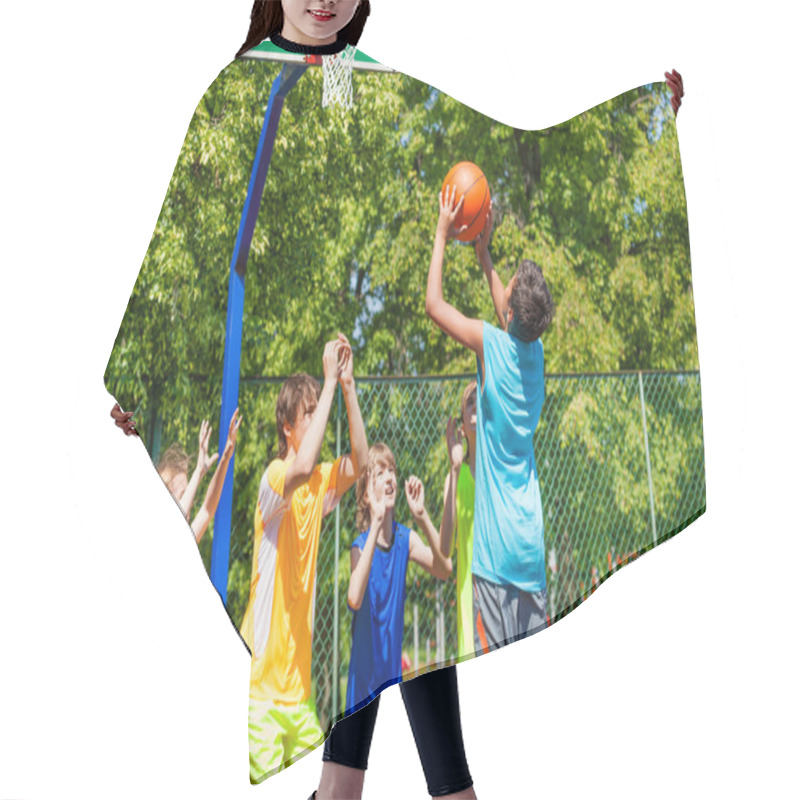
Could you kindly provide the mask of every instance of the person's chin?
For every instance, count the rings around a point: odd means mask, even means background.
[[[306,25],[300,30],[308,36],[320,41],[322,41],[336,35],[337,31],[329,24],[321,23],[316,23],[312,20],[310,24]]]

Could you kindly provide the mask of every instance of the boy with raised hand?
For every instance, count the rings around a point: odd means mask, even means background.
[[[241,631],[252,652],[249,713],[250,779],[255,784],[291,763],[306,750],[320,744],[324,737],[311,696],[311,660],[317,554],[323,516],[330,513],[366,466],[368,454],[367,440],[355,389],[352,349],[342,333],[336,340],[326,343],[323,356],[324,387],[307,374],[294,374],[282,385],[276,405],[279,457],[271,462],[261,480],[255,516],[255,535],[250,596]],[[339,457],[332,463],[318,461],[338,381],[341,385],[349,419],[351,453]]]
[[[208,455],[209,443],[212,429],[208,420],[203,419],[198,439],[198,453],[196,466],[193,474],[178,502],[188,520],[196,493],[202,479],[217,459],[219,454]]]
[[[455,220],[464,198],[456,205],[454,188],[447,186],[439,196],[440,209],[427,285],[426,312],[441,330],[474,352],[477,358],[478,408],[477,420],[474,535],[472,567],[475,652],[484,653],[545,627],[547,618],[543,523],[540,491],[534,456],[533,438],[544,400],[544,361],[540,337],[552,321],[553,303],[541,270],[533,261],[523,260],[506,288],[495,271],[488,250],[494,214],[489,211],[483,232],[475,244],[475,251],[488,282],[501,328],[465,316],[442,298],[442,267],[446,243],[467,228],[455,229]]]
[[[188,476],[189,456],[178,443],[172,445],[160,456],[157,466],[157,471],[173,497],[179,505],[185,517],[189,520],[196,493],[203,478],[213,464],[217,460],[218,454],[208,455],[209,441],[212,429],[208,420],[203,420],[198,438],[198,453],[195,469],[190,480]]]
[[[351,573],[347,596],[348,606],[353,613],[351,650],[345,708],[348,712],[362,707],[385,687],[403,679],[401,670],[408,561],[416,563],[430,575],[441,580],[448,579],[452,571],[452,560],[442,553],[439,533],[434,526],[425,503],[424,485],[414,474],[405,481],[404,488],[409,510],[421,533],[400,523],[395,516],[398,485],[395,456],[386,444],[379,442],[370,447],[367,469],[358,483],[356,493],[358,506],[357,523],[361,533],[351,545]]]
[[[181,508],[188,521],[195,495],[200,482],[207,471],[219,458],[216,470],[209,483],[203,503],[191,523],[191,527],[198,545],[215,514],[220,498],[228,467],[234,451],[241,418],[238,408],[234,412],[230,424],[226,444],[221,457],[216,453],[208,457],[208,445],[211,429],[207,419],[202,422],[199,443],[197,465],[191,480],[187,480],[189,457],[178,444],[172,445],[159,460],[158,471],[173,497]]]
[[[215,472],[210,481],[201,507],[192,521],[191,525],[197,544],[200,542],[211,521],[214,517],[218,506],[229,465],[234,453],[239,427],[241,423],[238,406],[234,411],[230,423],[225,446],[221,455]]]

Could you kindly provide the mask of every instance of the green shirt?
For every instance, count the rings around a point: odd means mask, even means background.
[[[460,658],[474,653],[472,566],[474,506],[475,494],[475,482],[470,469],[469,460],[466,458],[459,471],[456,494],[456,547],[458,552],[457,559],[457,609],[458,631],[458,654]]]

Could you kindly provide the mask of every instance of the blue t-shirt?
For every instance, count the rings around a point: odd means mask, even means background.
[[[401,680],[402,676],[401,664],[406,588],[406,572],[409,555],[409,528],[393,521],[393,544],[387,552],[376,545],[361,608],[353,612],[352,631],[352,645],[346,697],[346,711],[351,712],[367,704],[382,689]],[[359,534],[352,546],[364,550],[369,531]]]
[[[514,586],[529,593],[546,589],[542,506],[534,455],[533,437],[544,403],[544,362],[542,341],[527,343],[487,323],[483,324],[483,338],[485,385],[478,360],[478,389],[473,574],[497,584]]]

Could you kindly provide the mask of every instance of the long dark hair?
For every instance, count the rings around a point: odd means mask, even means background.
[[[274,34],[282,31],[284,22],[283,9],[280,0],[254,0],[251,16],[250,28],[244,43],[236,54],[237,58]],[[337,40],[343,40],[353,46],[357,45],[370,12],[370,5],[369,0],[360,0],[354,16],[348,24],[338,32]]]

